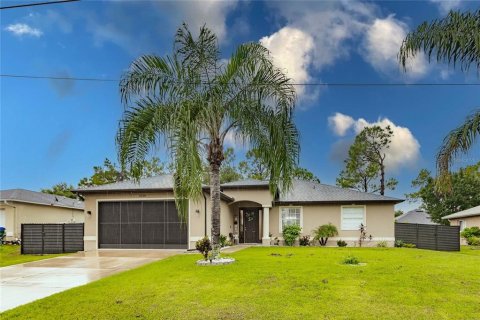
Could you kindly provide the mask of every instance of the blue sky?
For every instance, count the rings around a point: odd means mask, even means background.
[[[118,79],[134,58],[143,53],[167,54],[171,52],[173,35],[177,27],[185,20],[194,30],[205,23],[219,35],[222,56],[226,59],[237,44],[248,41],[260,41],[271,50],[275,63],[297,82],[466,83],[478,83],[476,72],[465,74],[441,64],[429,64],[424,57],[414,59],[407,74],[400,72],[395,59],[399,44],[407,32],[423,21],[442,17],[449,8],[466,10],[478,7],[479,1],[430,1],[370,2],[348,1],[300,2],[278,1],[266,3],[258,1],[240,2],[192,2],[140,1],[134,2],[82,1],[80,2],[1,11],[1,74],[7,74]],[[477,86],[438,87],[396,86],[392,87],[354,87],[300,88],[296,121],[301,134],[301,165],[311,170],[325,183],[334,184],[349,144],[360,129],[374,123],[393,126],[395,136],[389,156],[389,175],[399,179],[399,187],[389,195],[401,197],[411,191],[410,184],[422,167],[434,170],[434,154],[446,133],[460,123],[478,104],[480,93]],[[1,164],[1,189],[22,188],[37,190],[64,181],[75,185],[82,177],[91,175],[93,166],[101,164],[106,157],[116,160],[114,137],[123,111],[116,82],[73,81],[1,78]],[[457,166],[480,161],[479,147],[457,161]],[[238,160],[243,157],[246,148],[233,141],[229,141],[237,150]],[[399,208],[408,209],[417,205],[406,203]],[[17,3],[2,0],[2,5]]]

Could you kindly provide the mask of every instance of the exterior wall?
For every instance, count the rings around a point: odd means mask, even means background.
[[[332,246],[336,246],[336,241],[341,239],[347,242],[351,246],[357,243],[360,235],[359,231],[341,230],[341,209],[342,205],[326,205],[318,204],[310,205],[292,205],[292,207],[301,207],[303,217],[302,235],[313,235],[313,230],[321,225],[331,223],[337,227],[339,234],[337,237],[329,238],[327,245]],[[367,237],[372,234],[372,241],[367,241],[367,245],[375,245],[380,241],[387,241],[389,245],[393,245],[394,239],[394,206],[391,204],[366,204],[366,229]],[[279,214],[281,206],[275,206],[270,211],[270,232],[273,238],[277,237],[282,240],[280,227]]]
[[[450,225],[454,226],[458,226],[459,225],[461,220],[465,221],[466,227],[469,228],[475,226],[480,227],[480,214],[479,216],[465,217],[463,218],[449,219],[450,223]]]
[[[9,205],[0,204],[0,209],[4,209],[5,215],[7,238],[7,240],[10,240],[21,237],[21,224],[26,223],[70,223],[74,222],[79,223],[84,223],[84,215],[83,210],[52,206],[8,201]]]
[[[234,198],[235,202],[244,201],[256,202],[262,205],[267,205],[271,206],[272,204],[273,198],[269,190],[270,189],[225,189],[224,192],[227,195]]]
[[[84,237],[85,251],[90,251],[98,249],[98,238],[97,234],[98,230],[98,223],[97,202],[102,200],[113,201],[130,201],[137,200],[139,201],[151,199],[166,200],[174,200],[173,191],[163,191],[148,193],[137,192],[109,193],[85,194],[85,235]],[[196,201],[190,200],[189,207],[189,240],[188,247],[190,249],[195,247],[195,242],[204,235],[205,219],[204,199],[202,198]],[[90,210],[91,214],[87,214]]]

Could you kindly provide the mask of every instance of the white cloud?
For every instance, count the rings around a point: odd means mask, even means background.
[[[264,37],[260,39],[260,43],[268,49],[270,50],[274,64],[284,71],[295,83],[305,83],[310,81],[311,79],[307,69],[312,60],[312,53],[314,46],[313,38],[307,33],[299,29],[290,27],[284,27],[277,32],[269,36]],[[297,86],[296,89],[298,96],[304,99],[306,91],[304,86]]]
[[[336,135],[341,136],[345,136],[345,135],[350,128],[354,125],[355,121],[352,117],[337,112],[335,115],[328,118],[328,122],[330,127]]]
[[[374,122],[370,122],[362,118],[355,120],[351,117],[337,112],[335,115],[329,118],[329,122],[334,119],[347,119],[343,121],[333,122],[342,124],[341,130],[337,127],[331,125],[331,128],[336,135],[344,136],[348,130],[353,129],[354,133],[357,134],[361,132],[365,127],[378,126],[383,128],[390,126],[393,132],[392,140],[389,148],[385,150],[386,156],[386,166],[391,170],[395,170],[401,167],[411,166],[416,164],[420,155],[420,144],[409,128],[397,125],[387,118],[381,118]]]
[[[461,0],[429,0],[433,3],[437,4],[439,8],[440,12],[441,12],[444,14],[448,13],[450,10],[458,8],[461,6]]]
[[[16,36],[22,37],[22,36],[26,35],[30,36],[39,37],[43,35],[43,33],[40,29],[34,28],[26,24],[22,23],[17,23],[15,24],[11,24],[6,27],[5,30],[12,33]]]
[[[376,70],[385,74],[390,74],[393,72],[398,72],[399,68],[397,57],[399,50],[408,31],[408,28],[406,24],[394,18],[393,14],[384,19],[375,19],[372,25],[368,28],[364,42],[364,46],[366,53],[366,59]],[[428,69],[428,63],[423,54],[419,54],[414,58],[410,60],[407,69],[407,76],[413,78],[424,76]]]

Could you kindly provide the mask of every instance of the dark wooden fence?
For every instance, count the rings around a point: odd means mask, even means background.
[[[64,253],[82,251],[84,250],[84,243],[83,239],[84,233],[84,223],[73,223],[69,224],[21,224],[21,254],[45,254]]]
[[[444,251],[460,251],[460,231],[459,226],[431,225],[425,224],[395,223],[395,240],[401,240],[406,243],[416,244],[417,248]]]

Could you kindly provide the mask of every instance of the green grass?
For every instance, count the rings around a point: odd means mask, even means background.
[[[200,255],[180,255],[119,274],[14,309],[3,314],[2,319],[226,319],[480,319],[480,255],[475,255],[400,248],[316,248],[256,247],[243,250],[231,255],[238,260],[232,265],[212,267],[199,267],[194,264]],[[341,264],[344,258],[350,255],[357,257],[362,264],[354,266]]]
[[[54,257],[64,255],[60,254],[36,255],[21,255],[20,250],[20,246],[16,245],[0,245],[0,267],[3,267],[11,265],[24,263],[39,260],[46,259]]]
[[[460,253],[462,254],[466,254],[470,255],[479,256],[480,258],[480,246],[468,246],[464,245],[466,246],[461,246],[461,250]]]

